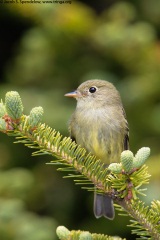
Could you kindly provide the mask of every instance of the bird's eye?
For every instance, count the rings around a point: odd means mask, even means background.
[[[90,87],[89,90],[90,93],[92,93],[96,92],[97,88],[95,87]]]

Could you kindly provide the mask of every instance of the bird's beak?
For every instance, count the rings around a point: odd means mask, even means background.
[[[76,91],[72,91],[74,92],[70,92],[64,95],[64,96],[69,97],[71,97],[76,98],[80,96],[80,95],[81,94]]]

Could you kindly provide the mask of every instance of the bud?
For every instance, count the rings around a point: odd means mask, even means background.
[[[121,153],[121,158],[122,168],[123,168],[125,172],[130,172],[133,167],[133,159],[134,157],[132,152],[128,150],[126,150]]]
[[[0,117],[3,117],[6,113],[5,105],[3,103],[1,99],[0,106]]]
[[[28,118],[28,124],[32,127],[36,127],[42,120],[43,112],[43,108],[41,107],[36,107],[32,109]]]
[[[140,149],[139,149],[136,154],[134,159],[133,166],[135,168],[140,168],[145,162],[148,158],[150,154],[150,148],[148,147],[144,147]]]
[[[4,119],[0,118],[0,131],[5,131],[6,129],[6,123]]]
[[[90,233],[86,231],[87,232],[82,232],[79,236],[79,240],[92,240],[93,238],[91,234],[92,233]]]
[[[69,238],[70,232],[67,228],[63,226],[59,226],[58,228],[57,226],[56,233],[59,239],[64,240],[70,239]]]
[[[113,173],[118,174],[122,172],[122,167],[121,163],[111,163],[108,167],[109,170]]]
[[[19,94],[17,93],[19,92],[13,91],[9,91],[11,92],[7,92],[5,98],[5,108],[9,117],[15,120],[20,118],[22,116],[23,112],[23,105]]]

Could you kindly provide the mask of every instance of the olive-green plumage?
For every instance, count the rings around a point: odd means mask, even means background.
[[[119,162],[121,153],[123,150],[128,149],[128,124],[125,115],[120,96],[113,84],[103,80],[88,80],[80,85],[76,91],[67,94],[64,96],[72,97],[76,98],[77,102],[77,106],[75,111],[71,117],[69,124],[69,129],[72,139],[76,141],[76,143],[80,145],[93,154],[103,161],[106,165],[112,162]],[[110,219],[114,219],[114,210],[111,198],[106,195],[95,194],[94,207],[94,212],[96,217],[104,216]]]

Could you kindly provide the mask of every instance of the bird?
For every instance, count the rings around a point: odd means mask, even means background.
[[[121,152],[125,150],[129,149],[129,129],[128,124],[123,106],[119,92],[111,82],[104,80],[95,79],[93,80],[88,80],[82,83],[75,91],[65,94],[66,97],[71,97],[76,99],[77,103],[76,108],[71,117],[69,121],[69,130],[71,139],[77,143],[77,144],[86,149],[87,152],[92,154],[96,156],[96,158],[101,160],[105,167],[106,167],[111,163],[120,161]],[[115,214],[112,197],[107,194],[98,193],[95,189],[94,198],[94,204],[93,209],[95,217],[99,218],[103,216],[108,219],[113,220],[115,216]]]

